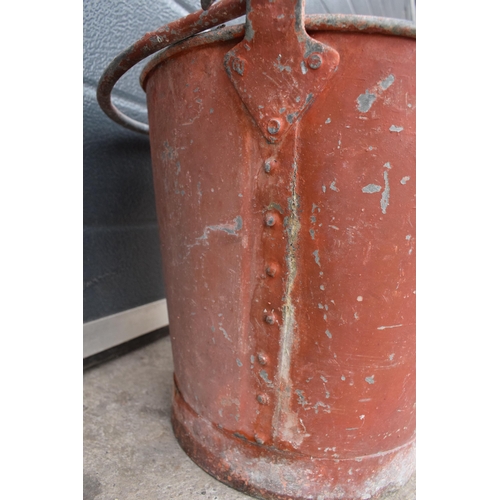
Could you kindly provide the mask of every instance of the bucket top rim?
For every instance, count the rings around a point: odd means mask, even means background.
[[[416,26],[414,22],[400,19],[370,16],[333,14],[306,15],[305,26],[308,32],[330,31],[369,34],[377,34],[416,39]],[[157,53],[145,66],[140,75],[140,84],[145,92],[148,78],[152,72],[159,64],[181,52],[204,45],[225,41],[242,39],[245,33],[245,24],[239,24],[226,27],[216,27],[211,30],[195,35],[170,46]]]

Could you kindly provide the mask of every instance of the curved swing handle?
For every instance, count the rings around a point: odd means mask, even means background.
[[[112,120],[128,129],[145,134],[149,133],[149,125],[130,118],[113,105],[111,98],[111,93],[118,80],[130,69],[141,61],[169,45],[176,43],[203,31],[244,15],[246,10],[246,0],[220,0],[206,11],[200,10],[183,18],[161,27],[155,31],[147,33],[139,40],[118,55],[108,66],[99,80],[97,91],[97,100],[101,108]]]

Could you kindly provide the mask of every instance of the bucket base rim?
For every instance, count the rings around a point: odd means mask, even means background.
[[[283,452],[275,451],[237,438],[196,414],[183,399],[179,392],[175,389],[172,414],[171,418],[174,434],[181,447],[192,461],[202,469],[219,481],[236,490],[263,500],[367,500],[380,499],[383,495],[400,489],[408,482],[415,471],[415,439],[400,447],[382,454],[353,459],[321,459],[305,456],[288,459]]]

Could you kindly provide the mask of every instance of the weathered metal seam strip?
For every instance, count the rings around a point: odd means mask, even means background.
[[[278,367],[277,372],[278,388],[277,401],[272,423],[274,439],[283,438],[283,428],[284,416],[290,412],[291,390],[290,370],[292,350],[294,342],[295,328],[295,310],[292,298],[292,293],[297,272],[296,261],[296,245],[300,228],[300,223],[298,215],[297,176],[298,159],[297,154],[297,145],[298,123],[294,127],[292,175],[290,182],[289,215],[285,224],[285,230],[287,238],[287,248],[286,252],[287,276],[285,286],[285,295],[282,308],[283,314],[283,322],[280,332],[280,351],[278,357]]]

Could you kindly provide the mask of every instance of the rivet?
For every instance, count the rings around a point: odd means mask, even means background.
[[[265,218],[265,222],[268,227],[274,226],[276,220],[273,214],[272,213],[268,213]]]
[[[277,266],[275,264],[271,264],[266,267],[266,274],[271,277],[274,277],[276,274],[277,270]]]
[[[243,76],[244,72],[245,61],[242,59],[238,57],[234,57],[232,63],[233,70],[237,72],[240,76]]]
[[[266,160],[264,164],[264,171],[269,174],[273,168],[277,163],[277,160],[273,158],[270,158]]]
[[[269,399],[268,395],[264,394],[258,394],[256,398],[259,404],[266,405],[269,403]]]
[[[269,360],[268,356],[262,353],[259,353],[258,356],[258,360],[260,364],[264,366],[267,365]]]
[[[255,434],[254,437],[257,444],[262,445],[264,444],[265,440],[263,435],[261,434]]]
[[[281,127],[281,120],[278,118],[273,118],[269,120],[268,125],[268,132],[273,135],[274,135],[278,133]]]
[[[309,68],[314,69],[318,69],[322,64],[322,60],[321,56],[317,53],[313,53],[308,57],[307,61]]]
[[[265,316],[265,322],[270,325],[273,325],[275,322],[275,315],[271,313],[271,314]]]

